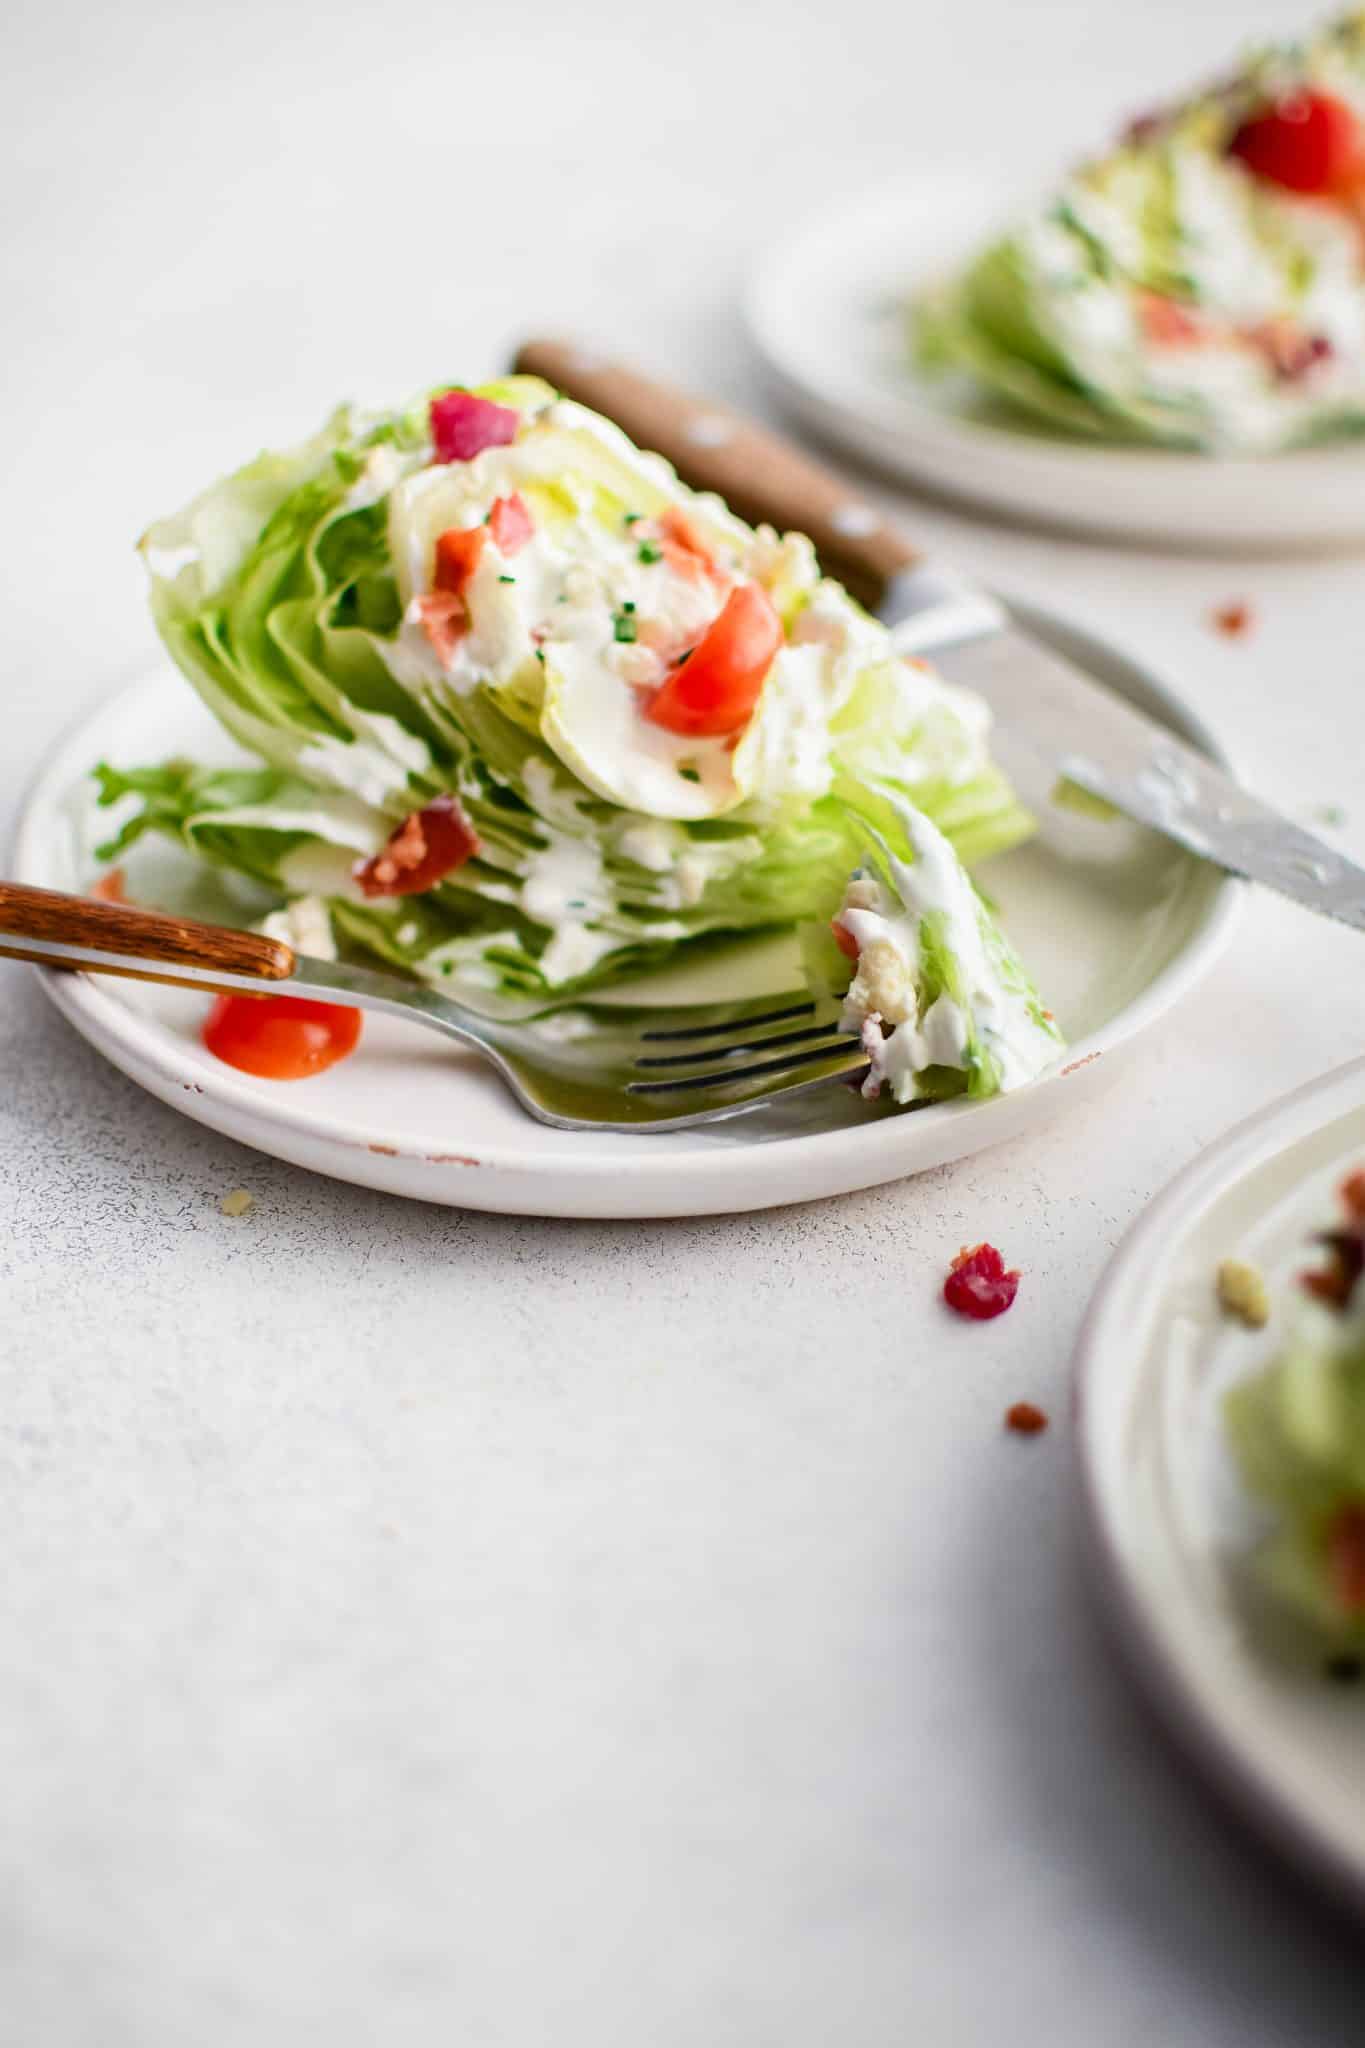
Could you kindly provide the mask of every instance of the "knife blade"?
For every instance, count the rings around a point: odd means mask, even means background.
[[[725,407],[701,400],[569,342],[536,340],[517,351],[515,370],[543,377],[557,389],[612,419],[639,444],[663,455],[693,488],[716,492],[749,521],[808,533],[826,572],[838,578],[889,625],[899,652],[932,658],[944,675],[981,695],[1004,733],[1045,765],[1053,781],[1068,780],[1224,870],[1275,889],[1308,908],[1365,931],[1365,870],[1245,790],[1198,751],[1097,678],[1020,627],[996,598],[929,561],[851,486],[778,436]]]

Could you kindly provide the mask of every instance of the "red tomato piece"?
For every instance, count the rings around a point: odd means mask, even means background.
[[[1241,160],[1254,175],[1285,188],[1308,195],[1341,194],[1360,184],[1365,176],[1365,139],[1354,111],[1335,95],[1314,91],[1293,94],[1260,110],[1242,123],[1229,144],[1229,153]]]
[[[1338,1605],[1347,1614],[1357,1615],[1365,1612],[1365,1504],[1349,1503],[1336,1512],[1329,1523],[1326,1534],[1326,1565],[1331,1589]]]
[[[442,795],[425,807],[410,814],[394,832],[379,853],[356,866],[352,873],[366,897],[373,898],[418,894],[429,889],[479,851],[480,841],[460,802],[454,796]]]
[[[766,676],[784,640],[780,619],[765,591],[755,583],[737,585],[695,649],[674,669],[649,702],[646,717],[676,734],[701,737],[722,737],[743,728],[751,718]]]
[[[496,499],[488,515],[487,528],[500,552],[506,557],[514,555],[532,537],[534,526],[530,513],[519,494],[515,493],[508,497]]]
[[[831,931],[835,941],[841,951],[851,962],[856,963],[859,957],[859,947],[856,939],[851,931],[836,918],[831,920]]]
[[[349,1055],[359,1041],[363,1020],[356,1009],[304,998],[231,994],[218,997],[204,1024],[202,1038],[209,1051],[232,1067],[269,1080],[295,1080],[319,1073]]]
[[[444,463],[472,459],[488,447],[511,444],[520,426],[519,412],[467,391],[455,390],[441,394],[430,402],[429,417],[436,461]]]
[[[433,583],[436,590],[462,596],[481,559],[486,541],[486,529],[482,525],[467,529],[451,528],[439,534],[435,546]]]
[[[1020,1278],[1018,1270],[1005,1270],[1002,1256],[996,1248],[984,1242],[970,1248],[963,1248],[953,1261],[944,1286],[944,1299],[956,1312],[973,1319],[991,1319],[1009,1308],[1016,1296]]]

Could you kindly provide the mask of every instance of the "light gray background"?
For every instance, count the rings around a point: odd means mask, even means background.
[[[1365,1978],[1348,1934],[1215,1810],[1140,1704],[1093,1616],[1072,1532],[1066,1360],[1085,1301],[1113,1246],[1154,1190],[1235,1118],[1360,1049],[1361,942],[1262,900],[1213,977],[1144,1047],[1117,1088],[1036,1138],[893,1189],[770,1216],[630,1228],[502,1220],[422,1208],[305,1177],[185,1123],[106,1067],[47,1008],[26,969],[0,970],[0,2040],[32,2048],[459,2043],[461,2048],[805,2048],[1045,2042],[1065,2048],[1360,2042]],[[144,523],[260,444],[308,429],[329,402],[489,372],[528,325],[576,327],[727,395],[762,403],[733,316],[734,291],[769,233],[828,195],[942,156],[998,159],[1005,179],[1039,169],[1292,11],[1151,0],[1140,11],[1088,4],[629,6],[78,7],[66,1],[9,13],[0,40],[5,629],[0,813],[65,723],[153,654],[131,542]],[[1355,811],[1340,840],[1364,855],[1360,563],[1246,565],[1109,552],[903,505],[927,542],[1123,641],[1191,692],[1260,788],[1300,816],[1333,800]],[[935,1303],[946,1256],[987,1234],[1027,1269],[1017,1309],[988,1330],[953,1324]],[[1028,1445],[1001,1434],[1001,1408],[1021,1395],[1053,1408],[1053,1432]],[[1207,608],[1249,594],[1263,623],[1245,645],[1209,633]],[[243,1222],[217,1209],[238,1182],[259,1198]]]

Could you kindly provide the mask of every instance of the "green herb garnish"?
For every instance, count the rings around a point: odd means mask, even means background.
[[[656,563],[663,558],[663,551],[654,541],[646,540],[640,544],[637,553],[637,558],[641,563],[650,564]]]

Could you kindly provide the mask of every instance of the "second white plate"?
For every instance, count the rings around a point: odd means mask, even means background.
[[[1282,1339],[1281,1318],[1309,1237],[1333,1212],[1334,1191],[1346,1172],[1365,1161],[1365,1060],[1357,1060],[1279,1102],[1211,1147],[1159,1197],[1122,1245],[1095,1297],[1078,1353],[1078,1440],[1092,1547],[1105,1586],[1105,1601],[1159,1700],[1201,1760],[1273,1838],[1356,1905],[1365,1909],[1365,1686],[1334,1684],[1324,1673],[1325,1645],[1260,1600],[1248,1563],[1260,1523],[1228,1456],[1221,1417],[1223,1392],[1272,1356]],[[1265,1273],[1277,1308],[1269,1328],[1253,1334],[1222,1316],[1215,1301],[1215,1266],[1228,1255],[1253,1261]]]
[[[1017,211],[1018,199],[973,171],[934,170],[846,202],[779,241],[753,280],[745,301],[749,331],[782,397],[809,426],[879,466],[938,491],[1027,521],[1118,538],[1227,547],[1320,546],[1365,541],[1365,447],[1358,443],[1258,459],[1096,446],[997,416],[974,416],[946,387],[918,378],[909,362],[905,301],[911,289],[957,264]]]

